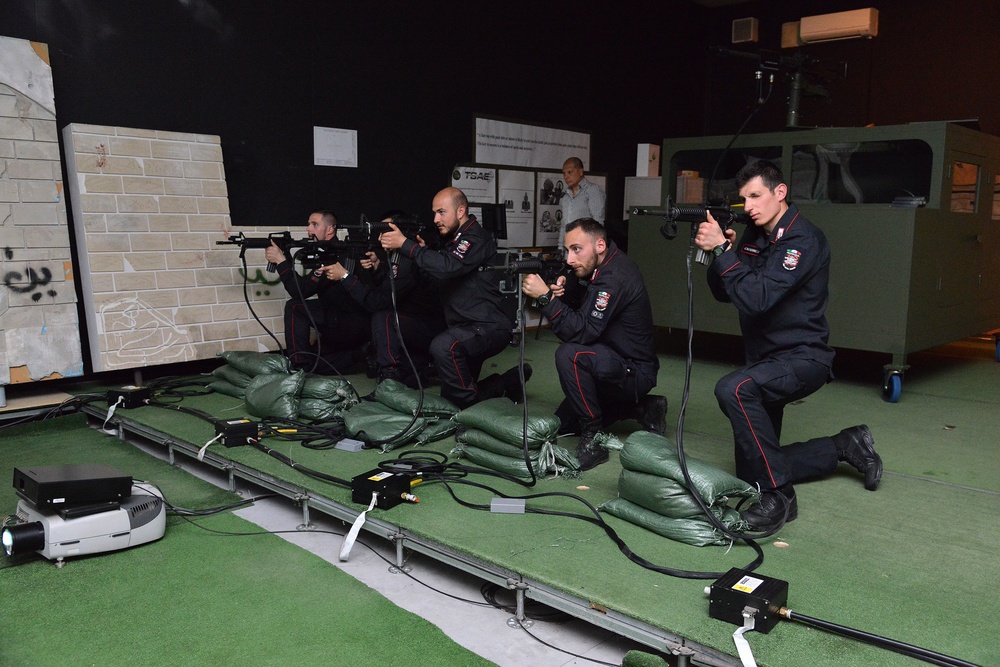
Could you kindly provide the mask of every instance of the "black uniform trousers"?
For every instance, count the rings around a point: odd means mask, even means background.
[[[493,396],[481,395],[478,384],[478,378],[485,361],[499,353],[510,343],[512,336],[511,330],[507,328],[491,328],[484,325],[470,324],[452,326],[433,338],[430,347],[430,353],[435,365],[441,385],[441,395],[462,409]]]
[[[342,372],[351,365],[354,351],[363,346],[370,338],[370,316],[363,312],[338,312],[326,306],[318,299],[291,299],[285,302],[284,315],[286,350],[293,365],[299,367],[312,368],[316,360],[315,354],[320,354],[327,363],[320,362],[316,369],[321,372],[337,370]],[[311,333],[315,325],[319,346],[311,345]]]
[[[603,428],[630,416],[638,400],[646,396],[655,384],[656,378],[646,376],[629,367],[628,361],[608,346],[603,344],[586,345],[573,343],[563,343],[557,349],[555,355],[555,366],[565,398],[556,413],[564,430],[575,426],[581,421],[601,421]]]
[[[730,420],[734,434],[736,471],[739,478],[751,484],[759,484],[762,490],[771,490],[787,484],[823,476],[833,472],[838,463],[838,453],[831,437],[822,437],[781,447],[780,440],[784,406],[811,394],[829,381],[829,367],[807,359],[771,360],[759,362],[724,376],[716,385],[715,394],[721,409]]]
[[[431,360],[429,351],[432,340],[446,328],[443,319],[423,319],[400,313],[397,327],[396,317],[393,311],[380,311],[371,316],[371,332],[380,379],[389,377],[402,381],[411,378],[413,371],[406,358],[407,352],[418,372]]]

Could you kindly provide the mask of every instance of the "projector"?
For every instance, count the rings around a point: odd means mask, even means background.
[[[58,567],[62,566],[66,557],[81,556],[125,549],[157,540],[164,535],[166,522],[166,507],[161,493],[154,485],[133,482],[130,495],[120,500],[64,507],[57,509],[37,505],[23,498],[19,500],[15,516],[4,525],[0,537],[5,554],[11,557],[35,551],[47,559],[56,561]]]

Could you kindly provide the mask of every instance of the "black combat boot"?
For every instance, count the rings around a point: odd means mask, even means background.
[[[847,462],[864,475],[866,489],[872,491],[876,490],[880,482],[883,470],[882,460],[874,449],[874,439],[867,425],[859,425],[844,429],[832,438],[838,452],[838,460]]]
[[[520,381],[520,374],[516,366],[501,374],[500,378],[503,380],[504,388],[504,395],[516,404],[524,403],[524,390]],[[524,382],[527,383],[533,372],[532,367],[528,364],[524,364],[523,368]]]
[[[656,395],[648,395],[640,399],[636,405],[634,414],[635,418],[640,424],[643,430],[660,435],[664,435],[666,426],[666,418],[668,407],[667,397]]]
[[[576,453],[582,471],[589,470],[609,460],[609,451],[596,442],[597,435],[601,432],[602,420],[594,420],[580,419],[580,438]]]
[[[789,482],[779,488],[763,491],[759,503],[741,513],[741,518],[748,523],[752,531],[765,531],[770,530],[780,525],[784,519],[785,524],[797,518],[797,502],[794,490]],[[787,518],[784,516],[787,508]]]

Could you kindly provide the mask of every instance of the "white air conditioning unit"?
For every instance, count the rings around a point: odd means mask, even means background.
[[[800,18],[799,38],[803,43],[807,43],[864,37],[869,38],[876,36],[878,29],[878,10],[874,8],[861,9]]]

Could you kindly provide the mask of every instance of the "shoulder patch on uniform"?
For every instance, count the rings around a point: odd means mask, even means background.
[[[801,258],[802,254],[799,250],[791,249],[787,249],[784,259],[782,263],[783,268],[789,271],[795,270],[797,267]]]
[[[464,239],[458,242],[455,247],[452,251],[452,255],[453,254],[463,259],[465,255],[471,247],[472,245],[471,241]]]
[[[599,291],[596,296],[595,307],[598,311],[602,311],[606,310],[609,304],[611,298],[611,294],[606,291]]]

